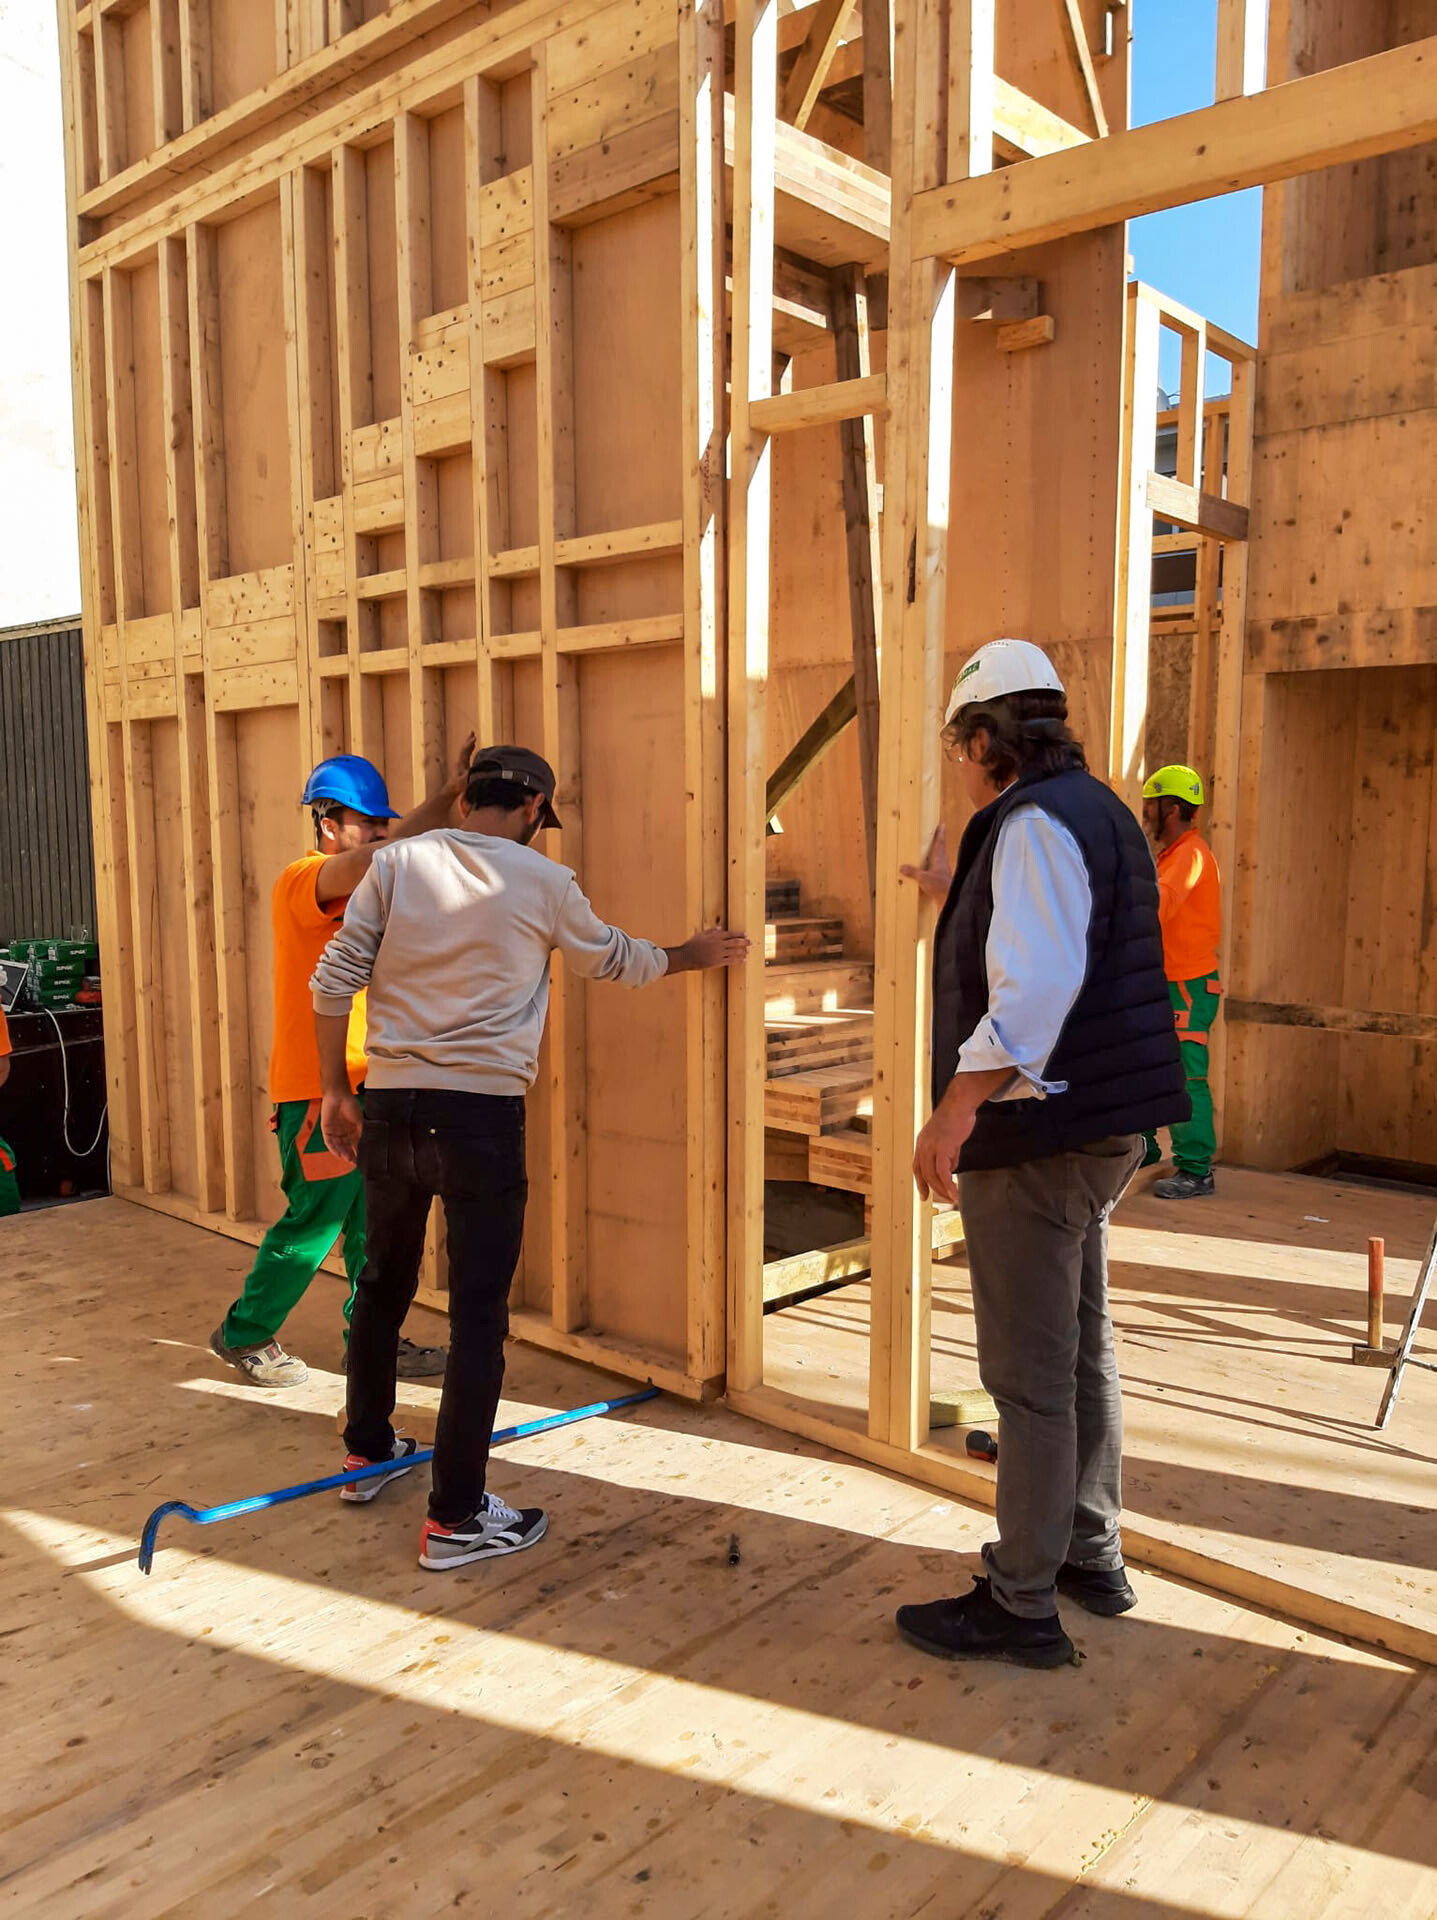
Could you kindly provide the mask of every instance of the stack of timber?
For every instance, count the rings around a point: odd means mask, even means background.
[[[828,1185],[813,1170],[813,1156],[831,1134],[871,1118],[873,1089],[873,981],[871,965],[843,955],[844,927],[839,918],[804,918],[797,881],[776,881],[766,887],[765,1117],[767,1178],[805,1179]]]

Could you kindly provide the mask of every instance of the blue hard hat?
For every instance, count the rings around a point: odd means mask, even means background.
[[[307,781],[302,796],[302,804],[309,805],[322,800],[329,800],[369,817],[391,819],[401,817],[391,805],[384,780],[378,769],[367,759],[357,755],[343,754],[326,758],[314,768]]]

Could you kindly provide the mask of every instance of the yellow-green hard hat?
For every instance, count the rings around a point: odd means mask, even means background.
[[[1171,797],[1200,807],[1204,802],[1204,792],[1202,780],[1196,771],[1187,766],[1174,764],[1159,769],[1144,783],[1143,794],[1144,799]]]

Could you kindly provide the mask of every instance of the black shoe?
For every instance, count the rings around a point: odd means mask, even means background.
[[[1180,1171],[1167,1178],[1156,1182],[1151,1189],[1153,1196],[1166,1200],[1181,1200],[1213,1196],[1215,1192],[1215,1181],[1211,1173],[1202,1176]]]
[[[1130,1610],[1137,1605],[1137,1597],[1128,1580],[1123,1565],[1109,1570],[1087,1569],[1067,1563],[1057,1572],[1056,1583],[1061,1593],[1074,1600],[1090,1613],[1107,1617],[1117,1616]]]
[[[1073,1644],[1063,1630],[1057,1613],[1035,1619],[1014,1615],[992,1597],[990,1583],[986,1577],[975,1577],[973,1591],[963,1597],[901,1607],[895,1617],[901,1636],[925,1652],[944,1658],[989,1658],[1035,1668],[1053,1668],[1078,1662]]]

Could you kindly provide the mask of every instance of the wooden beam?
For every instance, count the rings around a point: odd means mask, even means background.
[[[763,1270],[763,1295],[766,1308],[817,1288],[842,1285],[871,1271],[872,1239],[863,1236],[831,1247],[796,1254],[766,1263]],[[963,1241],[962,1214],[957,1209],[933,1211],[931,1223],[931,1245],[934,1250],[959,1244]]]
[[[1150,471],[1146,478],[1146,497],[1148,506],[1157,517],[1197,533],[1212,535],[1228,541],[1244,541],[1248,538],[1249,514],[1246,507],[1188,485],[1177,479]]]
[[[1217,0],[1217,31],[1215,99],[1220,100],[1253,94],[1261,90],[1264,83],[1268,9],[1267,0]]]
[[[1052,315],[1038,315],[1026,320],[1000,324],[995,329],[994,345],[998,351],[1009,353],[1018,352],[1051,343],[1055,339],[1056,323]]]
[[[776,152],[777,0],[737,0],[732,142],[734,223],[728,585],[729,923],[755,933],[765,920],[765,747],[771,601],[772,443],[751,416],[772,391],[773,252]],[[763,1379],[762,1289],[764,1184],[765,988],[762,944],[755,939],[746,964],[730,973],[728,1045],[728,1378],[731,1385],[755,1388]]]
[[[765,813],[770,821],[786,799],[857,715],[857,702],[854,677],[850,676],[786,754],[767,781],[765,792]]]
[[[860,783],[871,911],[876,889],[878,787],[878,635],[882,621],[876,438],[873,416],[867,414],[839,422],[851,639],[858,726]],[[832,320],[839,385],[870,378],[868,303],[862,277],[854,266],[837,270],[832,281]]]
[[[1079,0],[1062,0],[1067,25],[1069,46],[1094,123],[1095,132],[1100,139],[1108,137],[1108,125],[1097,82]]]
[[[1307,1029],[1346,1034],[1372,1034],[1424,1041],[1437,1041],[1437,1014],[1355,1010],[1337,1007],[1237,999],[1224,1000],[1224,1016],[1232,1023]]]
[[[916,194],[913,212],[915,250],[921,255],[968,263],[1175,206],[1424,143],[1437,136],[1437,35],[1242,98],[1225,101],[1169,120],[1111,135],[1105,140],[1004,169],[978,182],[955,181]]]
[[[887,378],[882,373],[861,378],[841,379],[835,382],[785,393],[753,402],[749,410],[754,431],[769,435],[854,419],[866,415],[881,414],[886,410]]]
[[[1001,77],[995,76],[992,107],[994,139],[1014,155],[1021,157],[1038,157],[1088,144],[1090,136]]]
[[[806,126],[824,86],[855,0],[820,0],[813,10],[806,35],[784,85],[780,105],[780,116],[801,129]]]

